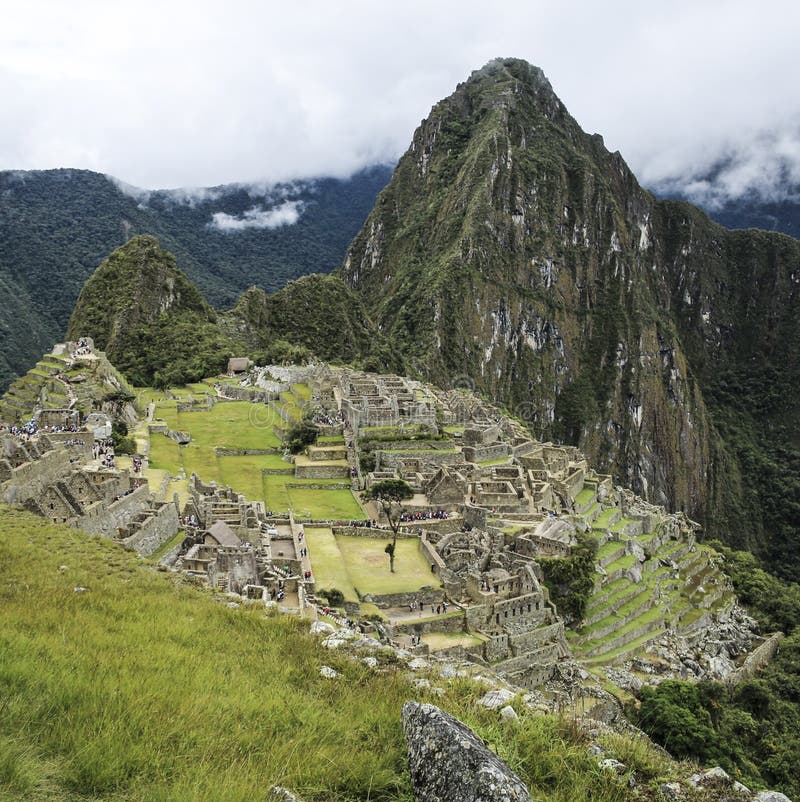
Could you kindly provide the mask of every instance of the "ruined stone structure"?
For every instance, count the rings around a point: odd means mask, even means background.
[[[143,555],[149,555],[178,531],[178,510],[173,502],[157,502],[149,491],[145,480],[132,478],[127,470],[105,469],[90,465],[93,436],[88,430],[60,435],[37,434],[26,441],[8,434],[0,439],[0,499],[10,503],[17,503],[55,523],[63,523],[90,533],[112,538]]]

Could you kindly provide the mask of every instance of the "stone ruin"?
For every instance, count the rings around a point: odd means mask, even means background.
[[[85,430],[52,434],[37,433],[27,440],[11,435],[0,436],[0,499],[9,503],[16,503],[54,523],[66,524],[87,532],[111,538],[143,555],[151,554],[178,531],[178,509],[174,502],[158,502],[148,489],[146,480],[132,477],[127,470],[105,469],[91,465],[93,434]]]

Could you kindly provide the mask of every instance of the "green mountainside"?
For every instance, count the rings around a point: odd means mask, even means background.
[[[231,311],[219,313],[208,304],[196,287],[177,266],[175,256],[162,248],[153,236],[139,235],[114,251],[96,270],[81,290],[67,329],[67,338],[91,337],[130,382],[137,385],[176,386],[223,372],[230,356],[246,355],[261,363],[305,360],[310,356],[362,365],[368,369],[403,369],[403,359],[371,322],[360,299],[335,276],[315,274],[292,281],[271,296],[255,286],[245,292]]]
[[[0,390],[31,367],[42,353],[61,338],[81,287],[108,253],[134,235],[144,233],[157,236],[212,305],[222,308],[233,305],[241,292],[255,284],[273,293],[293,279],[308,273],[334,270],[392,171],[381,166],[364,170],[345,180],[324,178],[262,188],[231,185],[192,192],[124,190],[107,176],[82,170],[14,171],[0,172]],[[225,231],[213,225],[214,215],[223,215],[230,227],[247,220],[247,212],[278,209],[288,203],[300,213],[294,224],[275,227],[251,227]]]
[[[530,423],[535,434],[578,444],[595,461],[643,496],[701,519],[709,533],[758,552],[786,577],[800,577],[798,518],[800,498],[800,443],[798,439],[798,302],[800,242],[785,236],[753,231],[728,232],[686,202],[660,202],[641,188],[619,154],[607,152],[600,137],[585,134],[555,94],[541,71],[520,60],[495,60],[477,72],[430,112],[348,253],[341,273],[381,330],[403,351],[412,370],[441,382],[467,383],[501,401]]]
[[[177,381],[194,381],[221,371],[234,350],[233,344],[224,337],[216,324],[217,315],[182,271],[178,269],[173,255],[161,249],[157,240],[150,236],[137,236],[113,252],[100,266],[86,283],[79,296],[67,330],[67,337],[73,341],[84,336],[91,336],[96,344],[133,384],[166,386]]]

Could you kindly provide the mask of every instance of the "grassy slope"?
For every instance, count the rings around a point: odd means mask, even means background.
[[[403,700],[421,695],[405,681],[402,669],[375,674],[358,662],[319,649],[305,632],[307,624],[288,617],[268,617],[262,608],[228,610],[205,593],[142,567],[140,560],[112,544],[5,507],[0,509],[0,700],[0,800],[98,800],[163,802],[242,801],[261,799],[272,782],[291,787],[306,800],[412,800],[399,715]],[[473,726],[529,783],[536,800],[625,800],[631,798],[626,786],[599,769],[566,725],[552,717],[525,715],[520,727],[502,727],[496,714],[476,707],[474,687],[461,680],[435,701]],[[344,673],[338,682],[323,680],[317,672],[324,662]],[[631,762],[639,777],[671,769],[662,763],[646,771],[644,758]]]

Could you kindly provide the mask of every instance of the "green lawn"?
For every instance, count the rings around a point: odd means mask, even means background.
[[[281,420],[275,411],[267,405],[250,403],[245,401],[217,403],[211,410],[179,413],[177,429],[190,432],[194,442],[201,446],[237,449],[257,449],[276,448],[280,446],[280,440],[274,433],[272,427]]]
[[[469,633],[464,632],[460,633],[431,633],[421,636],[421,641],[429,646],[432,651],[437,651],[457,646],[469,647],[482,643],[485,639]]]
[[[307,511],[313,519],[359,519],[364,518],[364,511],[350,489],[337,489],[325,490],[306,488],[292,487],[287,489],[289,503],[295,514],[304,515]]]
[[[327,589],[336,588],[344,594],[345,600],[357,602],[358,597],[348,574],[347,568],[335,537],[330,528],[312,527],[305,527],[305,537],[311,561],[316,588]]]
[[[370,538],[338,536],[337,543],[346,563],[348,574],[354,586],[363,594],[381,594],[414,591],[425,585],[440,587],[441,583],[431,571],[428,562],[421,553],[417,538],[398,539],[395,555],[395,573],[390,573],[388,556],[384,550],[390,538],[390,532],[384,538]]]

